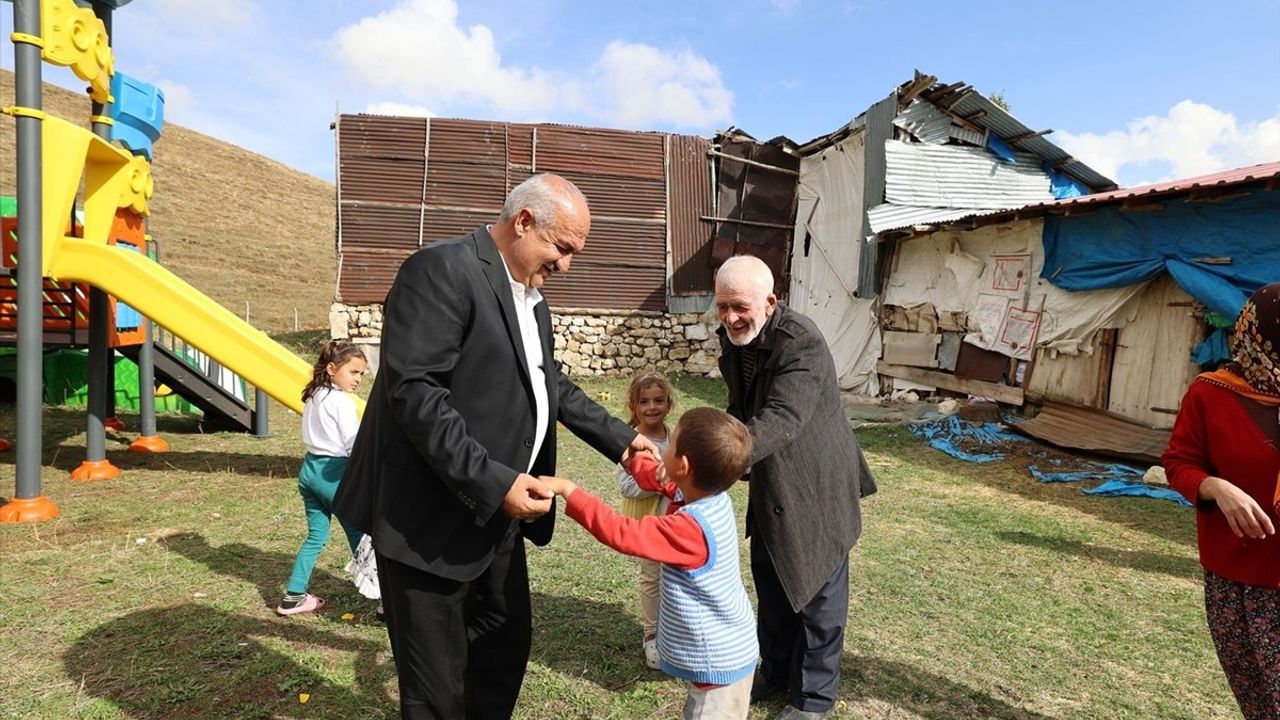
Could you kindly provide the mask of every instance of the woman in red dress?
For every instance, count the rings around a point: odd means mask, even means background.
[[[1280,538],[1276,537],[1278,488],[1280,466],[1280,282],[1261,287],[1245,305],[1237,321],[1231,347],[1233,358],[1222,370],[1200,375],[1185,394],[1163,462],[1171,486],[1196,506],[1198,547],[1205,574],[1206,615],[1218,658],[1246,720],[1280,720]]]

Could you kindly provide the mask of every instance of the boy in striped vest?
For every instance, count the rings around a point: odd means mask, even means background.
[[[628,469],[642,488],[684,501],[672,514],[634,519],[620,515],[595,496],[563,478],[540,477],[555,493],[565,498],[565,512],[604,544],[623,553],[662,563],[657,638],[661,669],[689,685],[683,718],[703,720],[739,720],[747,718],[754,669],[759,656],[754,617],[741,577],[735,516],[727,490],[747,471],[751,455],[751,434],[741,422],[721,410],[703,407],[686,412],[678,423],[663,457],[667,479],[658,479],[658,463],[646,454],[636,455]]]

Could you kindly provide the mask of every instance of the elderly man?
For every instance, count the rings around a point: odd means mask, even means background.
[[[750,559],[758,600],[757,631],[763,659],[752,690],[752,702],[787,693],[789,703],[776,717],[780,719],[823,718],[832,710],[838,690],[844,630],[848,608],[848,555],[861,532],[860,498],[875,492],[874,481],[842,408],[832,356],[814,322],[776,300],[773,273],[759,258],[738,255],[723,263],[715,279],[715,307],[722,326],[720,369],[728,388],[730,413],[748,425],[754,442],[746,525],[750,546]]]
[[[522,683],[533,635],[524,538],[545,545],[554,530],[553,493],[536,476],[555,474],[557,420],[613,462],[636,450],[656,450],[652,443],[587,398],[553,361],[550,313],[538,290],[552,273],[568,272],[573,256],[582,251],[591,224],[586,200],[574,185],[555,175],[536,175],[512,190],[495,224],[424,248],[403,262],[385,302],[381,366],[334,506],[338,516],[372,536],[390,642],[399,678],[401,714],[404,718],[510,718]]]

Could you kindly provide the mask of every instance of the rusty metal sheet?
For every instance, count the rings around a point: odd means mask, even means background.
[[[509,152],[508,161],[513,168],[520,168],[526,171],[526,178],[532,166],[533,160],[533,147],[534,125],[513,123],[508,126],[507,140]],[[512,187],[519,183],[513,182]]]
[[[585,261],[574,261],[570,274],[550,277],[544,289],[547,300],[552,307],[598,308],[615,309],[665,310],[665,273],[663,268],[624,268]]]
[[[501,209],[507,193],[507,174],[505,166],[493,166],[455,162],[441,162],[432,154],[428,168],[426,202],[429,207],[461,208],[491,212],[495,216]]]
[[[711,293],[714,289],[711,261],[711,246],[712,224],[700,219],[713,215],[711,198],[712,184],[711,164],[706,152],[710,149],[710,141],[700,137],[672,135],[668,140],[668,218],[672,273],[671,292],[676,295]]]
[[[430,163],[442,162],[504,167],[507,163],[506,127],[504,123],[487,121],[431,118],[428,125],[428,154]]]
[[[419,205],[399,205],[344,202],[341,208],[343,226],[340,250],[344,253],[357,248],[403,249],[416,249],[419,245],[421,210]]]
[[[339,167],[339,179],[343,201],[380,201],[385,202],[420,203],[423,195],[423,172],[425,165],[423,157],[415,159],[396,159],[359,156],[344,156]]]
[[[646,133],[549,125],[540,125],[536,133],[535,168],[538,172],[581,173],[596,175],[613,175],[661,181],[665,178],[664,166],[663,135],[658,133]]]
[[[418,249],[381,250],[368,248],[359,248],[354,250],[341,252],[339,256],[339,275],[338,300],[350,304],[382,303],[403,260]]]
[[[1105,411],[1057,402],[1045,401],[1036,417],[1010,425],[1017,431],[1060,447],[1088,451],[1110,456],[1159,465],[1161,456],[1169,441],[1170,431],[1148,428]]]
[[[427,124],[425,118],[414,118],[360,115],[341,115],[338,120],[338,148],[341,156],[360,156],[393,159],[421,159],[424,155]]]
[[[559,173],[579,188],[587,198],[593,217],[604,217],[665,220],[666,208],[666,193],[663,181],[631,177],[609,176],[571,172]]]
[[[578,259],[619,266],[640,266],[663,269],[665,276],[665,228],[662,224],[630,222],[625,220],[595,219],[593,223],[584,251],[575,257],[575,266]],[[601,288],[602,296],[607,295],[609,288]]]
[[[497,211],[491,213],[434,209],[425,210],[423,237],[423,245],[434,242],[449,239],[467,234],[484,225],[492,223],[496,219]]]

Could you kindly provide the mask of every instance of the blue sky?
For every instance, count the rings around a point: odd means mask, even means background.
[[[838,128],[920,69],[946,82],[965,81],[985,93],[1002,92],[1018,118],[1035,129],[1054,128],[1050,139],[1125,186],[1280,159],[1280,0],[1236,0],[1215,4],[1177,0],[942,2],[760,0],[611,3],[570,0],[311,0],[138,0],[115,13],[116,68],[166,88],[168,119],[330,180],[334,174],[333,138],[329,126],[337,108],[519,121],[544,121],[707,135],[733,124],[762,139],[782,134],[800,142]],[[46,66],[46,79],[75,89],[84,86],[67,71]],[[0,32],[12,30],[11,8],[0,4]],[[12,69],[12,50],[4,49],[0,67]]]

